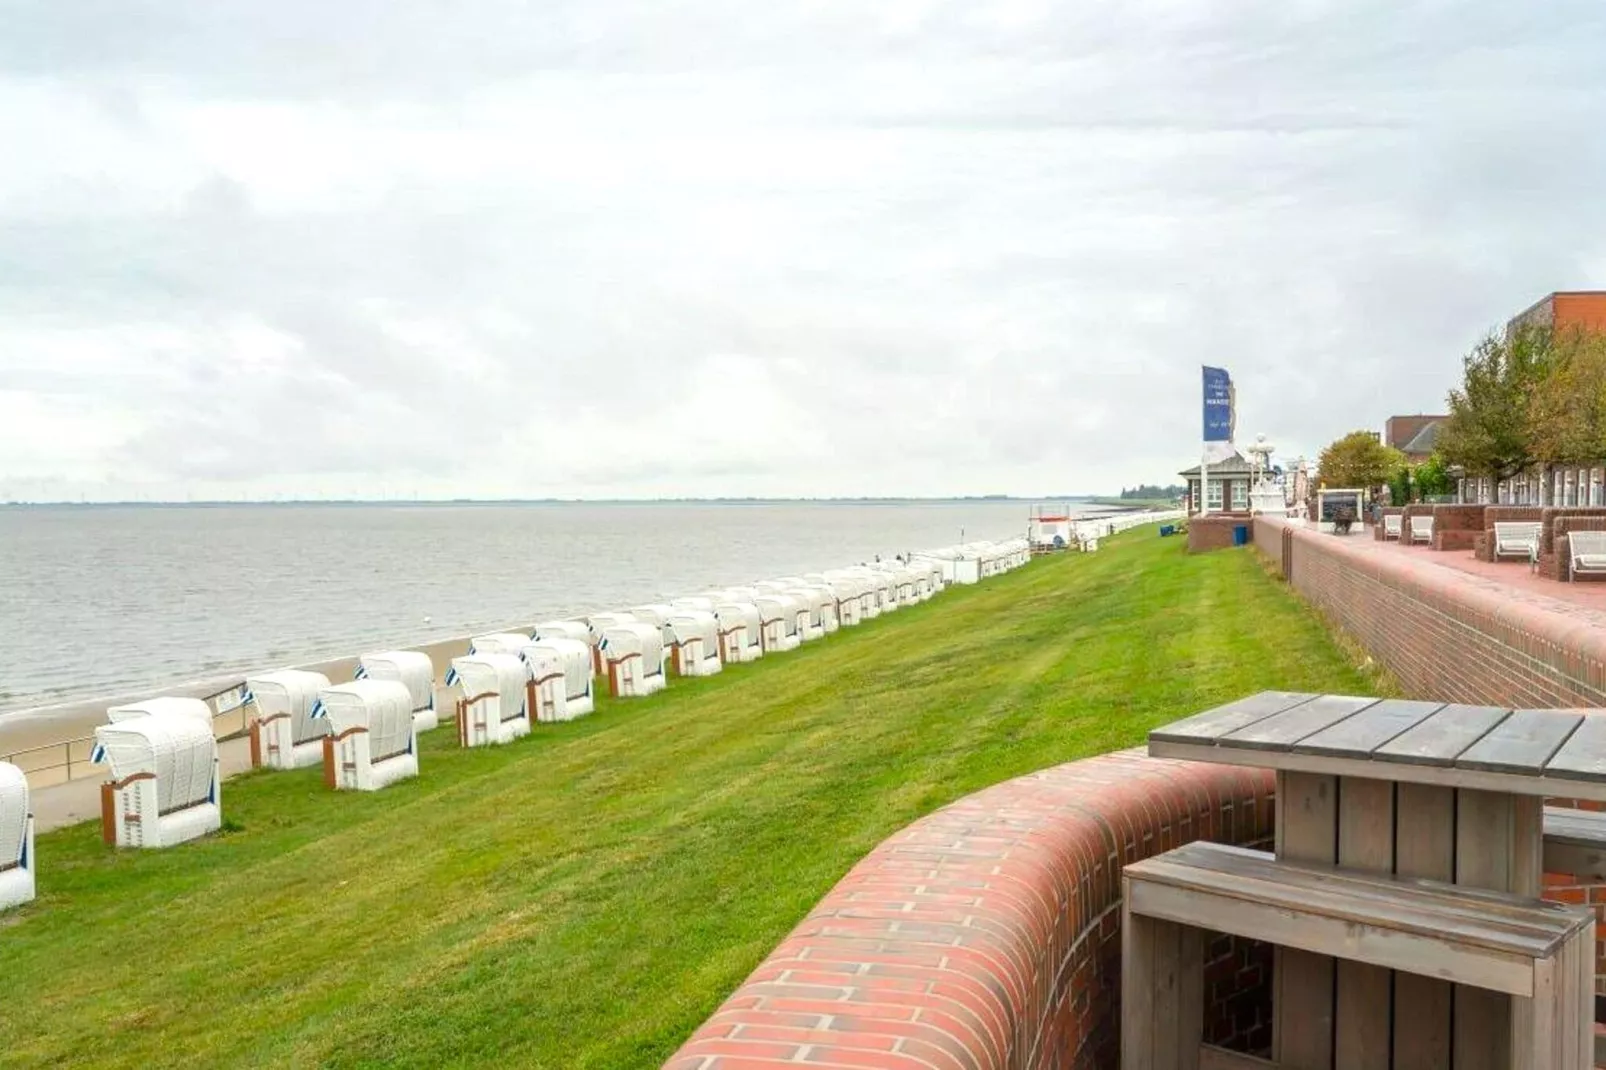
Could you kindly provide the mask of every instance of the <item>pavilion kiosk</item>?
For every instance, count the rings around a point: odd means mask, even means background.
[[[757,661],[764,653],[763,620],[759,608],[753,602],[744,600],[723,600],[715,602],[714,611],[719,628],[721,658],[726,663]]]
[[[401,650],[366,654],[360,656],[357,674],[358,679],[388,680],[402,683],[410,693],[411,709],[416,730],[421,733],[439,727],[434,688],[434,667],[430,656],[420,651]]]
[[[723,667],[720,654],[719,622],[712,612],[692,609],[678,609],[671,612],[664,625],[671,639],[675,671],[682,676],[707,676],[719,673]]]
[[[1606,801],[1606,713],[1518,709],[1268,691],[1152,731],[1151,755],[1273,769],[1276,776],[1275,851],[1264,852],[1197,841],[1124,867],[1121,1066],[1126,1070],[1181,1066],[1248,1067],[1247,1057],[1201,1044],[1204,932],[1260,939],[1275,947],[1271,1065],[1293,1068],[1446,1067],[1498,1070],[1584,1070],[1594,1064],[1594,916],[1591,909],[1538,899],[1552,846],[1543,801],[1547,796]]]
[[[561,636],[553,636],[528,642],[521,653],[531,671],[531,686],[537,691],[536,719],[542,722],[570,720],[593,712],[594,698],[593,652],[589,641]],[[554,672],[559,676],[558,680],[547,683]],[[550,697],[545,689],[550,687],[555,695]]]
[[[318,716],[329,719],[331,732],[324,742],[324,776],[326,785],[337,790],[379,790],[419,773],[414,693],[398,680],[368,678],[326,688],[319,696]]]
[[[0,911],[34,900],[36,893],[34,838],[34,819],[31,811],[28,783],[21,769],[10,763],[0,762]]]
[[[457,702],[457,721],[459,741],[464,747],[503,744],[528,734],[531,726],[527,684],[531,681],[530,667],[516,653],[486,653],[453,658],[452,666],[464,695]]]
[[[220,789],[217,745],[208,711],[205,720],[183,710],[185,706],[160,703],[157,712],[129,716],[130,707],[119,707],[119,720],[96,728],[93,760],[109,763],[113,778],[102,785],[102,834],[105,842],[121,847],[163,848],[200,837],[221,828]]]
[[[663,637],[661,629],[656,625],[640,621],[632,621],[611,626],[604,630],[599,646],[606,663],[611,695],[617,698],[644,697],[663,689],[667,685],[663,659]]]
[[[250,741],[252,766],[287,770],[321,764],[323,755],[323,739],[328,733],[328,721],[313,716],[319,693],[330,685],[328,677],[318,672],[292,669],[266,673],[247,678],[247,689],[257,709],[257,716],[251,724]]]

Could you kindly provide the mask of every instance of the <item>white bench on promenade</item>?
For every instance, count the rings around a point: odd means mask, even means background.
[[[1402,531],[1403,514],[1384,514],[1383,519],[1384,539],[1400,539]]]
[[[1573,531],[1568,533],[1570,565],[1570,573],[1576,575],[1587,575],[1606,574],[1606,532]]]
[[[1593,1019],[1582,1011],[1592,1005],[1594,916],[1588,908],[1435,882],[1278,861],[1265,852],[1199,841],[1124,867],[1121,1070],[1199,1065],[1202,1045],[1203,930],[1273,942],[1279,947],[1466,986],[1509,997],[1512,1009],[1509,1037],[1510,1067],[1537,1070],[1581,1070],[1593,1064]],[[1358,1027],[1381,1031],[1418,1029],[1422,1024],[1407,1018],[1391,1020],[1385,998],[1380,1019]]]
[[[1497,522],[1493,524],[1494,539],[1493,558],[1497,561],[1506,556],[1517,556],[1533,565],[1537,564],[1539,543],[1543,524],[1536,522]]]
[[[1434,521],[1431,516],[1412,516],[1410,530],[1410,542],[1415,543],[1431,543],[1432,539]]]
[[[31,812],[28,783],[21,769],[9,763],[0,762],[0,911],[35,899],[36,889],[34,850],[34,820]]]

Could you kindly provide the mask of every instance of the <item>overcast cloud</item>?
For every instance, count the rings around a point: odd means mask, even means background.
[[[1436,411],[1476,338],[1550,290],[1606,287],[1606,8],[1596,0],[1526,5],[1485,2],[1042,2],[514,0],[163,0],[11,0],[0,17],[0,498],[367,496],[922,495],[1091,491],[1168,478],[1198,457],[1200,363],[1224,364],[1238,382],[1240,440],[1263,431],[1291,456],[1397,412]]]

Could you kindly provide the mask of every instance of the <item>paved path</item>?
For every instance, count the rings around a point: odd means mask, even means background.
[[[1455,574],[1461,582],[1484,589],[1502,598],[1572,620],[1606,628],[1606,584],[1589,581],[1564,583],[1548,579],[1530,571],[1528,564],[1522,561],[1495,563],[1479,561],[1470,551],[1435,551],[1422,546],[1407,546],[1395,541],[1380,541],[1372,538],[1369,529],[1360,529],[1345,539],[1350,548],[1407,563],[1413,570],[1429,573],[1441,570]]]

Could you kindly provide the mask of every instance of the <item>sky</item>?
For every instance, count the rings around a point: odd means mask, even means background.
[[[1395,413],[1438,412],[1470,346],[1550,290],[1606,288],[1606,6],[1592,0],[1523,4],[1389,0],[1093,3],[743,0],[340,0],[0,0],[0,500],[375,497],[923,496],[1097,492],[1170,479],[1200,456],[1200,364],[1224,365],[1236,379],[1240,442],[1263,432],[1286,460]]]

